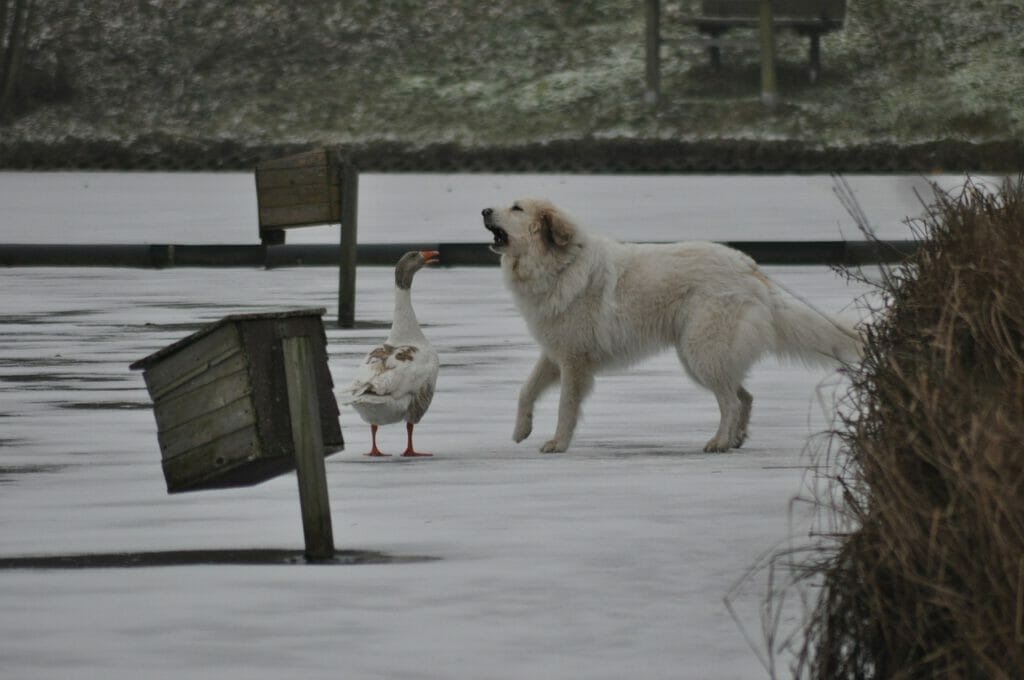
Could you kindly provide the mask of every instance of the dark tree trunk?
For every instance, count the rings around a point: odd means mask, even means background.
[[[0,119],[9,114],[18,78],[27,40],[32,0],[0,0]]]

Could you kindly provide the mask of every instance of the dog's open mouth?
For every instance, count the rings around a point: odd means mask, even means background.
[[[499,253],[504,250],[504,248],[508,246],[509,241],[507,232],[503,229],[492,224],[485,224],[485,227],[493,234],[494,238],[491,248],[494,251]]]

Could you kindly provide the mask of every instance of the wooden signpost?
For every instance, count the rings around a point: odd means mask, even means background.
[[[282,158],[262,162],[257,165],[255,174],[257,194],[259,229],[261,241],[266,247],[285,244],[285,229],[327,224],[341,224],[339,272],[338,326],[351,329],[354,325],[358,199],[358,170],[353,164],[340,158],[338,154],[327,149],[319,149]]]
[[[344,446],[326,353],[326,340],[321,317],[327,311],[321,308],[228,316],[131,365],[131,369],[141,369],[153,403],[168,493],[253,485],[294,469],[297,473],[307,559],[328,559],[335,554],[323,458]]]

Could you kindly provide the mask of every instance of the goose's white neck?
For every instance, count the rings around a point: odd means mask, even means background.
[[[411,301],[411,290],[395,286],[395,292],[393,320],[391,330],[387,340],[388,344],[395,345],[426,341],[414,312]]]

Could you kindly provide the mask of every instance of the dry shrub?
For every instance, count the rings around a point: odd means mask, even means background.
[[[823,585],[804,632],[795,674],[815,678],[1024,678],[1024,175],[990,191],[970,181],[957,196],[935,191],[935,202],[916,226],[923,245],[910,262],[886,274],[880,285],[886,308],[869,328],[863,364],[852,368],[852,391],[840,431],[842,465],[828,492],[832,526],[845,526],[825,559],[805,566],[807,576]]]

